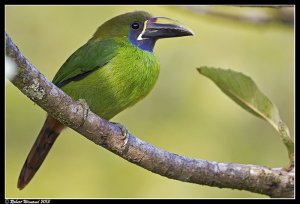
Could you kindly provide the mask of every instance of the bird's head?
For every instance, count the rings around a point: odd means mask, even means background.
[[[126,13],[115,17],[109,20],[100,26],[95,33],[92,40],[100,40],[110,38],[123,38],[135,46],[143,50],[147,51],[152,52],[156,41],[162,38],[166,38],[186,36],[193,35],[192,31],[180,25],[177,21],[164,17],[152,17],[149,13],[142,11],[136,11],[134,12]]]

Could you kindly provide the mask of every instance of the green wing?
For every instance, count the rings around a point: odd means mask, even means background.
[[[110,61],[113,57],[117,55],[117,51],[120,46],[121,45],[112,39],[101,41],[90,41],[81,47],[72,54],[61,67],[55,76],[52,82],[59,87],[63,86],[74,79],[79,78],[80,76],[84,77],[91,72],[101,67]]]

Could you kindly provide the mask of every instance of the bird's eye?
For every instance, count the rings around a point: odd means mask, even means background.
[[[136,30],[137,29],[138,29],[140,25],[139,24],[135,22],[136,23],[132,23],[131,27]]]

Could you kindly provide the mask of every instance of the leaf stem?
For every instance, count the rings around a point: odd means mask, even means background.
[[[290,136],[289,128],[287,126],[283,121],[279,121],[278,126],[278,130],[280,137],[282,141],[286,147],[287,149],[290,162],[289,167],[288,166],[287,170],[292,168],[294,165],[294,143]]]

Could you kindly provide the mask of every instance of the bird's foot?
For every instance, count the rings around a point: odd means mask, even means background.
[[[118,126],[120,129],[122,133],[122,136],[124,136],[120,139],[124,140],[124,144],[121,146],[123,147],[127,144],[128,140],[129,132],[127,127],[119,123],[115,122],[110,122]]]
[[[85,99],[79,99],[78,101],[83,108],[83,112],[84,116],[83,122],[81,126],[83,125],[87,118],[88,117],[89,107]]]

